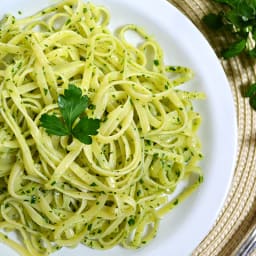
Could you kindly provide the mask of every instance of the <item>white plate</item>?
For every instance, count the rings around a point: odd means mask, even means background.
[[[236,127],[235,110],[229,85],[218,59],[205,39],[190,21],[173,6],[164,0],[90,0],[96,4],[102,4],[109,9],[112,17],[111,24],[112,28],[129,23],[135,23],[145,28],[148,33],[154,35],[164,50],[167,64],[188,66],[195,71],[196,77],[190,85],[193,89],[206,92],[207,100],[198,103],[197,107],[203,118],[201,132],[203,150],[205,157],[202,163],[204,174],[204,182],[194,194],[165,217],[161,222],[160,229],[157,237],[145,248],[133,251],[117,247],[107,251],[99,251],[80,246],[75,249],[64,249],[52,255],[57,256],[76,256],[80,255],[95,256],[147,256],[164,255],[186,256],[191,254],[213,225],[225,199],[233,175],[236,147]],[[23,15],[30,14],[57,1],[37,0],[1,0],[0,18],[4,13],[11,13],[18,17],[18,11],[22,11]],[[10,256],[17,254],[5,245],[1,245],[1,255]]]

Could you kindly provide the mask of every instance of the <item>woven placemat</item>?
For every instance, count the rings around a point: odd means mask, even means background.
[[[251,83],[256,81],[256,66],[254,61],[244,57],[237,57],[227,61],[220,58],[221,63],[228,78],[233,95],[234,103],[236,108],[238,125],[238,140],[237,159],[235,171],[232,183],[224,205],[214,226],[192,255],[212,256],[216,255],[221,256],[229,256],[235,249],[246,233],[255,222],[256,208],[255,198],[256,194],[256,138],[255,134],[256,122],[256,111],[253,111],[249,105],[248,100],[242,96],[243,89]],[[185,14],[205,36],[218,56],[221,49],[230,43],[230,38],[222,32],[218,34],[208,29],[202,22],[202,17],[209,12],[218,11],[219,5],[215,4],[213,0],[168,0]]]

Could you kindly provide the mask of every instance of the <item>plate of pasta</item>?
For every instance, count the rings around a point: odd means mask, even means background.
[[[90,0],[39,1],[25,0],[2,0],[0,14],[1,19],[0,26],[0,232],[1,252],[6,256],[86,255],[97,256],[175,255],[184,256],[191,254],[213,225],[225,199],[233,175],[236,147],[236,116],[229,85],[218,59],[206,40],[190,21],[166,0]]]

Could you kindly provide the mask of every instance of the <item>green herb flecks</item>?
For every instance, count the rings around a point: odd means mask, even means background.
[[[130,218],[128,221],[129,226],[131,226],[135,224],[135,219],[134,218]]]
[[[85,144],[91,144],[92,140],[91,135],[97,135],[100,124],[100,119],[95,119],[89,118],[85,115],[85,111],[89,104],[89,99],[86,95],[82,95],[81,89],[72,84],[70,84],[68,89],[65,89],[64,95],[59,95],[58,100],[58,104],[60,112],[63,117],[57,117],[55,114],[51,115],[47,114],[43,114],[40,120],[41,126],[45,128],[47,133],[52,135],[63,136],[71,135],[76,138],[80,141]],[[79,118],[79,121],[75,121]]]

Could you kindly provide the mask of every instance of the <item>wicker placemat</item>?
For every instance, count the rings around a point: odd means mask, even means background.
[[[245,87],[251,83],[256,81],[256,66],[254,61],[244,57],[230,59],[229,61],[220,59],[229,81],[232,91],[237,113],[238,127],[238,141],[237,160],[235,172],[230,190],[224,206],[213,228],[193,253],[193,255],[212,256],[216,255],[225,256],[229,256],[235,249],[238,244],[255,221],[256,209],[255,197],[256,195],[256,170],[255,166],[256,160],[256,138],[255,134],[256,122],[256,111],[252,110],[248,103],[248,99],[242,97],[242,92]],[[227,35],[211,31],[202,23],[201,18],[206,14],[213,11],[217,11],[220,6],[216,4],[211,0],[168,0],[185,14],[199,29],[205,36],[218,56],[223,45],[227,45],[230,41]]]

